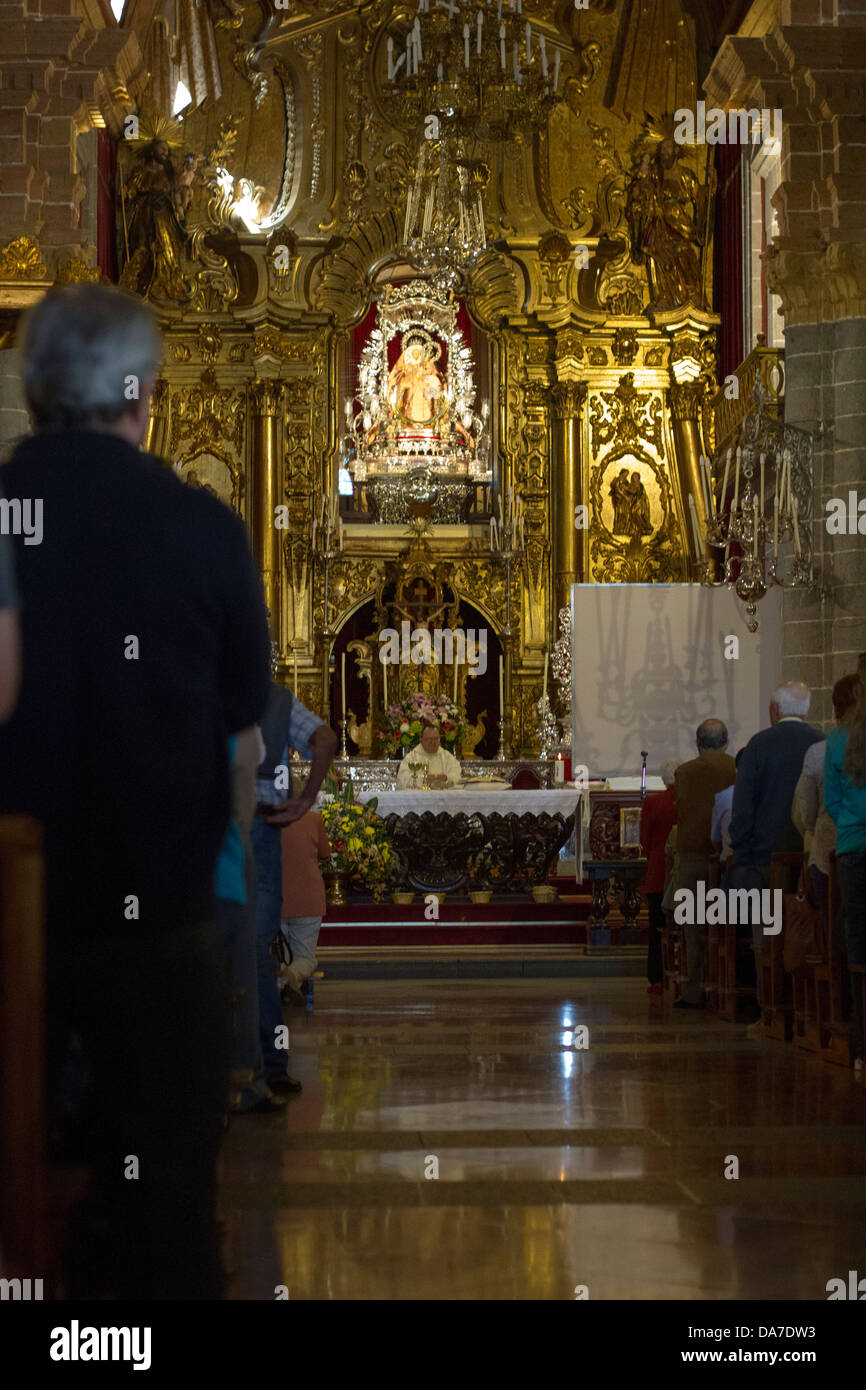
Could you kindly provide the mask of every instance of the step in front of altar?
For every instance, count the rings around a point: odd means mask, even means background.
[[[358,897],[342,907],[330,906],[320,932],[319,947],[323,948],[384,947],[539,946],[590,947],[589,924],[592,902],[590,894],[561,894],[554,903],[537,904],[530,898],[513,896],[475,905],[464,896],[447,899],[439,907],[439,920],[425,919],[425,903],[420,893],[411,906],[397,906],[389,901],[378,903]],[[618,945],[620,923],[615,919],[609,920],[611,947]],[[639,948],[645,951],[646,919],[643,912],[638,920],[640,935]]]
[[[535,946],[465,944],[456,946],[429,945],[391,946],[319,947],[318,954],[322,983],[339,980],[426,979],[460,980],[477,979],[580,979],[633,979],[642,990],[646,979],[646,948],[642,946],[599,947]]]

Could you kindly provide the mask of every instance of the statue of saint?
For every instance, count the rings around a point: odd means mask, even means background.
[[[125,187],[123,204],[128,254],[120,279],[120,286],[147,298],[180,301],[189,300],[193,291],[192,281],[184,273],[183,264],[187,234],[184,226],[185,216],[192,198],[192,185],[202,158],[191,155],[186,156],[181,171],[175,169],[167,142],[158,138],[149,142],[138,152],[135,165]]]
[[[702,308],[701,248],[703,244],[707,193],[691,170],[679,164],[681,148],[669,137],[647,146],[638,141],[634,173],[627,191],[626,214],[630,229],[632,261],[646,266],[653,308],[668,310],[691,303]]]
[[[444,391],[442,378],[435,365],[432,342],[428,344],[412,334],[406,334],[403,340],[401,353],[388,375],[388,399],[391,406],[407,423],[429,427],[436,420],[439,408],[439,401]]]

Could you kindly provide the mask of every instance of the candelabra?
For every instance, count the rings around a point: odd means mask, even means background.
[[[313,522],[312,546],[314,558],[323,565],[323,634],[327,639],[334,635],[329,624],[329,585],[330,567],[337,556],[343,553],[343,524],[339,514],[339,497],[335,494],[329,499],[323,492],[318,513]]]
[[[822,592],[813,574],[811,530],[813,481],[812,476],[812,434],[769,418],[765,411],[771,397],[759,381],[753,393],[754,408],[743,420],[736,446],[728,449],[718,506],[710,463],[705,457],[700,460],[700,474],[707,520],[704,532],[699,529],[694,498],[689,496],[691,519],[702,585],[714,588],[727,583],[746,606],[748,631],[758,631],[757,606],[772,585]],[[795,552],[786,577],[781,574],[780,547],[792,538]],[[707,547],[724,551],[720,577]],[[773,480],[772,521],[769,515],[767,482]],[[730,554],[733,543],[741,549],[740,557]],[[727,511],[729,478],[734,486]]]
[[[519,494],[510,488],[504,503],[500,494],[497,500],[496,514],[490,518],[490,549],[492,557],[499,560],[505,566],[505,594],[506,606],[505,623],[502,630],[506,678],[500,713],[500,756],[505,757],[504,736],[504,724],[505,708],[511,697],[511,590],[512,568],[516,560],[523,564],[525,557],[525,526],[523,502]]]

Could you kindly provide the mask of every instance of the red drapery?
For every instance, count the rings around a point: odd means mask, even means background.
[[[98,186],[97,211],[97,263],[99,268],[109,280],[116,282],[118,277],[117,267],[115,193],[116,165],[116,143],[106,131],[99,130],[97,152]]]
[[[719,366],[722,379],[734,372],[748,353],[743,341],[743,248],[741,163],[742,151],[738,145],[721,145],[716,145],[716,162],[717,184],[713,273],[714,283],[714,309],[721,317],[719,336]]]

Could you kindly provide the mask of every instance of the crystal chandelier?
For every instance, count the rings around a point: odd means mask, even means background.
[[[521,0],[429,0],[419,0],[412,25],[397,23],[387,37],[387,78],[382,91],[391,119],[404,128],[419,131],[423,122],[433,115],[455,136],[491,141],[510,140],[519,129],[542,129],[558,99],[561,54],[558,45],[549,54],[547,38],[523,16]]]
[[[757,632],[757,605],[772,585],[803,588],[817,594],[822,592],[813,572],[811,527],[813,498],[813,441],[811,433],[779,422],[765,413],[771,399],[769,391],[758,381],[753,394],[754,408],[743,419],[736,449],[728,449],[718,505],[709,460],[701,459],[700,474],[707,520],[704,532],[698,526],[694,497],[688,496],[692,525],[704,585],[717,586],[727,582],[746,605],[748,631]],[[724,550],[722,576],[717,580],[707,547]],[[793,539],[794,553],[787,574],[782,574],[781,546]],[[742,549],[740,558],[730,555],[734,542]],[[771,509],[767,487],[771,480],[774,489]]]
[[[415,179],[407,198],[402,251],[421,272],[437,268],[453,284],[462,272],[471,267],[487,249],[483,201],[483,193],[489,178],[489,168],[483,161],[468,159],[465,142],[460,136],[448,140],[424,141],[419,152]]]

